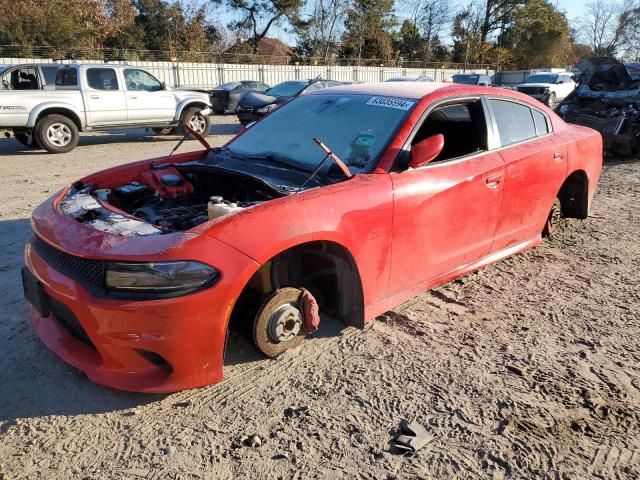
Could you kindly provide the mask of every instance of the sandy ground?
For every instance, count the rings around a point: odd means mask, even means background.
[[[607,162],[588,222],[567,224],[555,238],[536,248],[413,299],[359,331],[328,322],[317,335],[275,361],[262,358],[241,338],[233,338],[223,384],[166,396],[129,394],[98,387],[49,352],[33,334],[19,279],[22,247],[31,234],[28,219],[33,208],[60,187],[93,170],[169,152],[176,137],[155,138],[136,133],[84,136],[77,150],[57,157],[23,149],[14,140],[0,140],[0,166],[3,176],[0,198],[0,478],[270,478],[561,478],[640,478],[640,248],[637,241],[640,230],[640,163],[620,159]],[[434,441],[414,456],[392,454],[389,441],[402,418],[417,418],[436,436]],[[219,144],[238,127],[231,117],[217,118],[211,143]],[[243,444],[247,436],[259,435],[263,446],[253,449]],[[184,149],[199,148],[192,141]]]

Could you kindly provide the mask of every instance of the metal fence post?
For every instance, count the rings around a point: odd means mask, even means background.
[[[175,87],[179,87],[180,85],[180,79],[179,75],[180,75],[178,62],[173,62],[173,72],[174,82],[173,82]]]
[[[258,68],[260,82],[265,83],[264,65],[260,65]]]

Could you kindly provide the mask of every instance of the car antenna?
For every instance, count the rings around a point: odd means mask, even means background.
[[[330,158],[338,165],[343,173],[347,179],[353,178],[353,175],[345,163],[336,156],[321,140],[317,138],[313,138],[313,141],[324,151],[326,155],[305,181],[299,188],[303,188],[310,181],[314,178],[321,168],[327,159]]]

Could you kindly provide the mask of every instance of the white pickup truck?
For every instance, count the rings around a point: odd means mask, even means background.
[[[16,139],[27,146],[43,148],[52,153],[62,153],[70,151],[78,144],[79,132],[131,128],[151,128],[158,134],[167,132],[176,127],[185,133],[182,125],[186,123],[199,134],[208,135],[210,127],[210,102],[208,95],[197,92],[167,89],[165,84],[143,69],[134,66],[99,64],[64,64],[57,69],[54,86],[48,86],[41,90],[12,89],[10,83],[5,82],[0,91],[0,134],[3,130],[6,137],[14,135]]]

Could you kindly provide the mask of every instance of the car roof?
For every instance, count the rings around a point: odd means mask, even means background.
[[[454,88],[451,83],[435,82],[407,81],[401,82],[390,82],[368,83],[354,84],[337,86],[330,89],[317,91],[320,93],[333,93],[360,94],[378,96],[383,96],[398,97],[414,99],[420,99],[442,88]],[[315,91],[310,94],[316,94]]]

